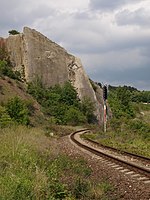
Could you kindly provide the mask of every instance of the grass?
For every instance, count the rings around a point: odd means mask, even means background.
[[[94,133],[96,134],[89,133],[91,134],[87,134],[83,137],[89,138],[98,142],[104,145],[110,146],[118,149],[130,152],[148,157],[150,157],[150,150],[149,152],[150,146],[150,132],[142,131],[142,128],[138,131],[134,129],[130,130],[132,129],[129,127],[124,127],[123,130],[118,131],[120,130],[115,131],[109,130],[105,133],[101,131],[97,132]]]
[[[140,104],[134,103],[134,108],[138,110],[136,111],[140,112],[137,114],[137,118],[138,118],[147,123],[150,124],[150,104],[148,104],[138,103]]]
[[[118,119],[113,119],[110,121],[108,121],[107,131],[105,134],[103,131],[96,129],[92,131],[96,134],[87,134],[83,137],[86,137],[97,141],[102,144],[117,148],[121,150],[129,151],[130,152],[148,157],[150,157],[150,150],[149,152],[150,146],[150,104],[141,104],[143,103],[137,104],[138,103],[134,104],[134,108],[136,111],[136,117],[133,119],[128,119],[124,118]]]
[[[150,157],[150,151],[149,153],[150,145],[150,141],[147,139],[145,139],[141,136],[137,134],[133,133],[121,132],[117,134],[118,133],[113,132],[109,132],[103,133],[105,132],[100,132],[91,136],[91,134],[87,134],[86,137],[94,140],[99,142],[100,143],[104,145],[110,146],[118,149],[130,152],[141,155],[145,156]]]
[[[109,187],[109,183],[105,184],[106,183],[93,182],[90,178],[92,173],[92,169],[88,166],[86,161],[81,157],[74,159],[68,156],[61,153],[61,150],[57,144],[57,139],[53,139],[52,137],[47,137],[44,130],[37,128],[30,128],[22,126],[12,126],[14,127],[5,128],[0,130],[0,175],[1,173],[0,182],[0,199],[5,200],[19,200],[21,199],[26,200],[30,199],[41,200],[50,199],[48,200],[63,199],[69,200],[82,199],[99,199],[107,195],[107,192],[112,189]]]

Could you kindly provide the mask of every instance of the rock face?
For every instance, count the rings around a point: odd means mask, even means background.
[[[20,71],[24,76],[27,82],[34,80],[38,76],[47,87],[65,83],[66,81],[70,81],[77,91],[78,95],[81,100],[86,96],[90,98],[94,103],[96,108],[95,113],[97,117],[100,121],[101,117],[100,106],[98,102],[94,91],[90,83],[89,79],[84,70],[80,59],[72,55],[68,54],[66,50],[43,35],[35,30],[25,27],[22,34],[14,35],[9,36],[6,40],[6,46],[10,56],[10,59],[15,69]]]
[[[5,48],[6,42],[6,40],[4,38],[0,37],[0,48]]]

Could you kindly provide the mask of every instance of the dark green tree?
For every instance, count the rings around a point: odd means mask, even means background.
[[[89,99],[85,99],[82,104],[79,99],[76,91],[70,82],[66,82],[63,86],[57,85],[53,87],[47,88],[45,88],[39,78],[31,83],[28,84],[28,92],[34,96],[38,102],[42,105],[43,109],[44,112],[51,117],[55,117],[57,123],[62,124],[73,124],[73,120],[75,124],[87,121],[89,122],[93,122],[94,116],[93,111],[94,113],[94,108],[92,103]]]
[[[45,99],[46,94],[46,90],[43,84],[42,83],[41,79],[38,77],[36,77],[33,82],[28,83],[28,87],[27,91],[30,95],[31,93],[33,97],[41,104],[42,104],[42,103]]]
[[[11,118],[7,112],[5,107],[0,106],[0,128],[3,128],[7,126],[12,124],[12,122]]]
[[[113,113],[114,117],[118,118],[123,117],[134,117],[134,113],[131,100],[131,93],[127,88],[123,87],[118,87],[117,89],[113,90],[109,93],[109,97],[108,99],[111,109]]]
[[[71,84],[70,82],[66,82],[62,88],[61,95],[61,101],[68,105],[78,105],[79,100],[77,94],[76,90],[74,88]]]
[[[87,121],[86,117],[79,109],[72,106],[68,108],[65,113],[64,120],[67,124],[74,125],[83,124],[81,123],[86,123]]]
[[[129,90],[124,87],[118,87],[117,90],[117,95],[118,99],[122,105],[122,107],[123,105],[125,109],[128,108],[131,101],[131,94]]]
[[[8,113],[11,118],[12,119],[17,122],[21,124],[28,125],[29,123],[29,112],[26,105],[23,100],[22,101],[19,97],[15,97],[11,99],[10,99],[6,105],[6,109]]]
[[[89,123],[97,121],[96,120],[96,118],[94,114],[95,108],[93,103],[90,98],[86,97],[84,97],[84,99],[82,101],[81,106],[81,110],[86,117],[88,122]]]
[[[11,30],[7,33],[9,33],[9,35],[16,35],[20,33],[16,30]]]
[[[21,75],[19,71],[14,71],[13,72],[12,67],[9,66],[7,62],[3,60],[4,61],[0,60],[0,76],[5,75],[3,76],[7,76],[13,79],[21,80]]]

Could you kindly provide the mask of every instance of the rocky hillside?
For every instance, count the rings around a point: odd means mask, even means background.
[[[24,78],[27,82],[33,81],[38,76],[47,87],[52,86],[56,84],[63,84],[67,81],[70,81],[77,91],[79,98],[82,100],[85,96],[90,98],[94,103],[96,108],[95,113],[99,121],[102,121],[101,111],[102,109],[102,104],[99,102],[87,75],[85,72],[80,59],[70,54],[63,48],[40,33],[35,30],[25,27],[22,33],[15,35],[11,35],[6,39],[0,39],[0,46],[5,46],[9,54],[11,62],[15,70],[19,70]]]
[[[32,105],[32,110],[31,108],[29,109],[33,111],[30,114],[30,124],[34,126],[39,126],[41,120],[41,124],[45,119],[45,117],[41,111],[41,107],[33,97],[26,92],[26,85],[20,81],[14,80],[6,76],[2,76],[4,77],[0,77],[0,105],[5,105],[7,102],[16,97],[18,97],[24,101],[27,105],[31,107]]]

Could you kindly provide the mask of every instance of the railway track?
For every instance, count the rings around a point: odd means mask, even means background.
[[[113,147],[108,146],[101,144],[98,142],[88,138],[85,139],[92,144],[94,144],[100,147],[102,147],[112,151],[126,155],[127,155],[137,158],[141,159],[141,160],[150,162],[150,158],[139,155],[132,153],[126,152],[128,151],[119,150]]]
[[[134,154],[131,154],[127,152],[126,156],[124,151],[123,154],[121,154],[113,151],[117,150],[115,149],[116,150],[112,149],[112,151],[109,147],[109,151],[104,145],[102,148],[92,141],[87,142],[79,137],[83,134],[84,134],[89,131],[88,129],[84,129],[75,132],[70,135],[70,140],[71,138],[72,142],[79,146],[81,148],[97,156],[98,159],[106,165],[114,169],[114,170],[118,170],[126,175],[131,177],[135,181],[141,181],[145,183],[146,184],[150,184],[150,162],[149,158],[142,157]],[[133,155],[134,155],[134,159],[133,160]],[[142,161],[140,160],[138,159],[142,159]]]

